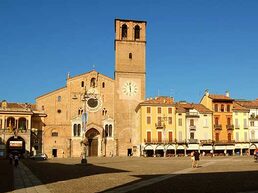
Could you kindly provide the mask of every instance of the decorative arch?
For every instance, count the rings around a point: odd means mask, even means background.
[[[21,137],[19,136],[15,137],[13,136],[11,137],[7,140],[6,145],[7,154],[11,153],[14,154],[18,154],[22,155],[26,151],[25,146],[25,140]]]
[[[26,130],[27,128],[27,119],[23,117],[21,117],[20,119],[19,117],[18,124],[18,129],[22,130]]]
[[[136,25],[134,29],[134,37],[135,41],[136,39],[140,39],[140,29],[139,25]]]
[[[122,38],[127,38],[127,30],[128,28],[126,24],[123,24],[122,27]]]

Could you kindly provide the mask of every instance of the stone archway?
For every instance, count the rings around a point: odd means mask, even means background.
[[[94,128],[89,129],[86,133],[86,136],[88,140],[88,156],[98,156],[98,145],[99,147],[98,139],[100,136],[100,135],[99,131]]]
[[[25,141],[22,137],[18,136],[17,137],[13,136],[14,137],[10,137],[7,141],[6,146],[7,154],[11,153],[15,154],[19,154],[21,155],[25,153]]]

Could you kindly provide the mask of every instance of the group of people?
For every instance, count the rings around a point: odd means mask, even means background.
[[[12,166],[14,161],[15,168],[16,167],[17,167],[19,163],[19,156],[16,154],[14,155],[10,153],[9,156],[9,161]]]
[[[191,153],[192,167],[193,168],[198,168],[198,163],[200,159],[200,153],[197,151],[192,151]]]

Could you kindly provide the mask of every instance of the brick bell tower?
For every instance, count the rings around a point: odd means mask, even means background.
[[[138,121],[135,110],[138,104],[145,99],[146,77],[146,21],[129,20],[121,19],[115,19],[115,70],[114,74],[115,80],[115,128],[116,150],[116,154],[120,156],[135,155],[140,155],[140,131],[137,125]]]

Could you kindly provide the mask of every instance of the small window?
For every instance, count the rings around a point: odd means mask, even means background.
[[[172,124],[172,117],[168,117],[168,124]]]
[[[102,88],[105,88],[105,82],[102,82]]]
[[[129,53],[129,59],[132,59],[132,53]]]
[[[58,137],[58,132],[56,131],[52,131],[52,137]]]
[[[61,113],[61,109],[58,109],[57,112],[58,113],[60,114]]]
[[[230,105],[227,105],[227,112],[230,112]]]
[[[84,81],[81,82],[81,87],[84,87]]]
[[[179,118],[178,121],[178,126],[182,126],[182,118]]]
[[[58,102],[61,102],[61,96],[58,96]]]
[[[147,124],[151,124],[151,117],[149,115],[147,118]]]
[[[161,114],[161,107],[158,107],[158,113]]]
[[[215,104],[214,109],[215,112],[218,112],[218,104]]]
[[[168,109],[168,113],[171,114],[172,114],[172,108],[170,106]]]
[[[224,105],[222,103],[221,108],[221,112],[224,112]]]
[[[151,113],[151,107],[147,107],[147,113]]]
[[[44,106],[43,104],[41,108],[44,112],[45,108],[44,110]]]
[[[194,126],[194,119],[190,119],[190,126]]]
[[[108,136],[111,137],[112,137],[112,125],[110,123],[109,128]]]
[[[94,88],[96,87],[96,78],[91,78],[91,82],[90,86]]]

